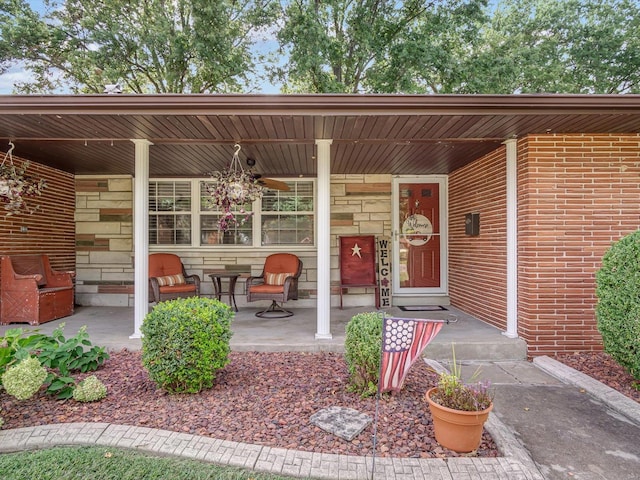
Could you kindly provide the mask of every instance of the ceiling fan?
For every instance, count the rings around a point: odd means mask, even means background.
[[[253,173],[254,177],[258,180],[258,183],[266,188],[274,190],[285,191],[289,191],[290,189],[289,185],[284,182],[270,178],[264,178],[261,174]],[[256,165],[256,160],[252,158],[247,158],[246,161],[247,165],[252,168]]]

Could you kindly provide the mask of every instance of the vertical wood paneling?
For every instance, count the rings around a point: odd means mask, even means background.
[[[36,254],[48,254],[53,268],[59,270],[75,270],[75,225],[74,220],[75,198],[74,175],[36,163],[31,161],[26,174],[33,177],[46,179],[47,186],[41,197],[28,198],[28,204],[39,208],[33,213],[25,212],[8,216],[4,215],[4,209],[0,209],[0,255]],[[19,157],[13,156],[14,164],[21,165],[24,160]]]

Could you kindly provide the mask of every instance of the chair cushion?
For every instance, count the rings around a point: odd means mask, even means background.
[[[251,293],[256,294],[282,294],[284,291],[283,285],[276,285],[260,284],[258,285],[254,285],[250,286]]]
[[[158,282],[159,286],[163,287],[164,286],[168,286],[181,285],[186,283],[184,276],[181,274],[177,274],[173,275],[169,275],[156,277]]]
[[[265,272],[265,283],[271,285],[284,285],[285,281],[287,277],[295,275],[295,273],[288,272],[282,273],[271,273]]]
[[[287,253],[279,253],[275,254],[271,254],[265,259],[264,272],[274,273],[297,272],[299,268],[300,262],[299,258],[295,255]],[[294,274],[288,273],[291,275],[296,275]]]
[[[172,294],[190,292],[196,292],[196,284],[190,284],[184,283],[186,284],[182,284],[170,286],[165,286],[159,287],[160,294]]]
[[[157,277],[180,274],[183,272],[183,267],[181,259],[178,255],[165,253],[154,253],[149,255],[149,277]]]

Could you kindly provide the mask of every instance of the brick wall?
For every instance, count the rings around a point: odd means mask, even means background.
[[[527,137],[518,141],[518,333],[528,343],[530,356],[602,349],[602,341],[595,320],[595,273],[606,250],[623,236],[640,228],[640,135],[539,135]],[[506,217],[505,152],[502,148],[451,174],[449,179],[450,279],[451,304],[502,329],[506,329]],[[464,235],[464,213],[480,212],[480,236],[472,237]]]
[[[499,328],[506,329],[506,150],[504,146],[492,153],[452,173],[449,177],[449,284],[451,304]],[[476,236],[465,235],[465,217],[466,213],[479,213],[480,221],[480,234]]]
[[[640,227],[640,135],[589,135],[549,135],[531,136],[520,142],[518,178],[519,186],[519,334],[529,343],[529,352],[532,356],[562,352],[602,349],[601,338],[596,327],[594,309],[596,301],[594,272],[600,267],[602,256],[612,243]]]
[[[32,213],[27,212],[6,216],[2,208],[5,204],[0,204],[0,251],[1,255],[14,254],[48,254],[52,267],[57,270],[75,270],[74,219],[74,182],[73,175],[39,164],[31,162],[25,174],[37,178],[45,178],[47,185],[41,196],[27,199],[27,205],[39,207]],[[14,155],[13,162],[17,165],[22,165],[23,159]],[[6,155],[2,152],[2,158]]]

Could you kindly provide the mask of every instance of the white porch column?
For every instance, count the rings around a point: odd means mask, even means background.
[[[134,332],[129,338],[141,338],[141,328],[144,318],[148,312],[148,243],[148,215],[147,211],[148,199],[149,167],[149,146],[153,144],[145,139],[131,139],[135,146],[135,167],[134,190],[134,202],[133,206],[134,214],[134,305]]]
[[[518,230],[517,219],[518,196],[517,189],[517,140],[511,139],[504,142],[506,146],[506,194],[507,212],[506,222],[507,236],[506,240],[507,254],[507,329],[503,334],[510,338],[518,338],[518,305],[517,301],[518,289],[518,253],[517,230]]]
[[[317,253],[317,331],[315,335],[315,339],[331,339],[330,322],[331,293],[330,286],[330,147],[332,143],[332,139],[316,139],[318,168],[317,175]]]

